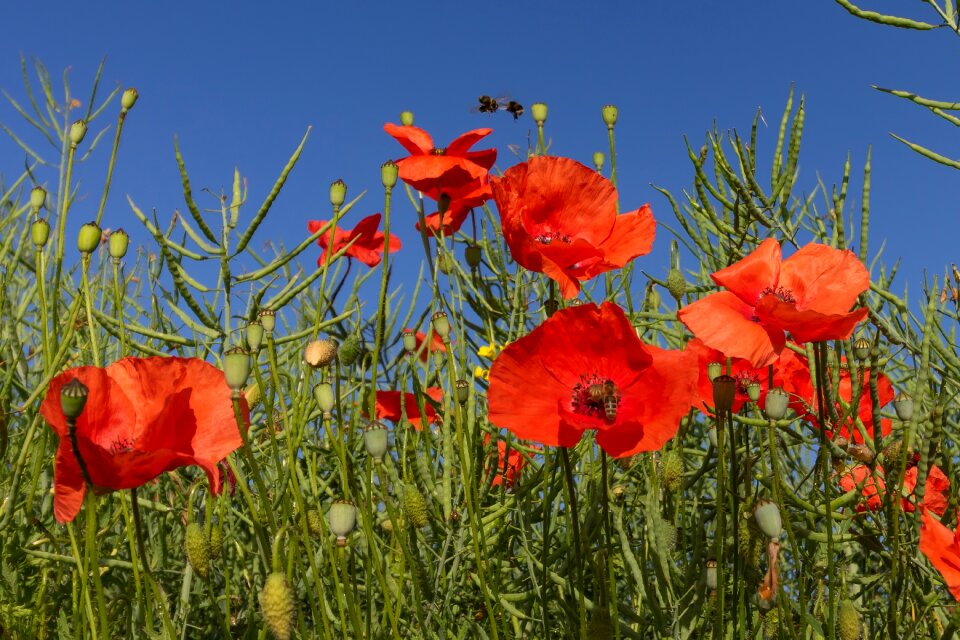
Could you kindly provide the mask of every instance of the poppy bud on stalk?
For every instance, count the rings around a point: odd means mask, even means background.
[[[223,359],[223,369],[227,385],[237,394],[244,386],[249,375],[250,369],[250,358],[248,352],[240,347],[234,347],[225,353]]]
[[[789,400],[788,394],[780,387],[776,387],[768,392],[766,396],[764,409],[766,417],[771,420],[778,420],[783,418],[787,411]]]
[[[210,550],[209,541],[201,525],[196,522],[192,522],[187,525],[185,536],[185,550],[188,561],[196,574],[205,579],[209,575],[210,563]]]
[[[913,414],[914,403],[911,397],[905,394],[899,393],[894,400],[894,408],[899,419],[905,422],[910,420]]]
[[[327,382],[322,382],[315,385],[313,391],[314,397],[320,409],[323,413],[325,418],[329,418],[335,405],[336,399],[333,386]]]
[[[259,313],[258,318],[265,331],[269,334],[274,330],[276,323],[276,312],[269,308],[264,308]]]
[[[347,190],[347,186],[342,179],[339,179],[330,184],[329,196],[332,206],[337,207],[341,206],[345,200]]]
[[[686,293],[687,287],[686,281],[681,271],[675,268],[671,268],[667,275],[666,284],[667,289],[673,298],[679,303]]]
[[[596,169],[598,172],[602,171],[605,161],[605,155],[602,151],[594,152],[592,159]]]
[[[61,408],[65,417],[70,421],[75,421],[83,412],[89,392],[89,388],[78,379],[74,379],[62,387],[61,392]]]
[[[476,269],[480,264],[482,256],[480,248],[476,245],[471,244],[466,247],[465,252],[465,258],[468,265],[471,269]]]
[[[322,519],[320,513],[314,509],[310,509],[306,514],[308,529],[311,536],[316,537],[321,537],[323,530]]]
[[[719,376],[720,376],[723,370],[723,364],[719,362],[710,362],[707,366],[708,379],[712,382]]]
[[[261,592],[260,597],[261,612],[268,628],[278,640],[288,640],[291,636],[293,619],[295,610],[294,603],[294,595],[284,574],[279,572],[274,572],[269,575]]]
[[[330,340],[316,340],[309,343],[305,349],[304,358],[307,364],[314,368],[318,368],[327,366],[333,362],[337,356],[337,344]]]
[[[118,261],[126,255],[129,244],[129,236],[121,227],[109,235],[109,251],[112,258],[116,261]]]
[[[97,249],[102,237],[102,231],[95,221],[83,224],[78,234],[77,246],[80,253],[88,255]]]
[[[725,375],[719,375],[713,379],[713,396],[715,408],[717,412],[730,412],[734,403],[736,391],[736,379],[731,376]]]
[[[338,357],[341,364],[345,366],[349,366],[356,362],[362,351],[363,346],[359,337],[355,334],[349,334],[343,341],[338,350]]]
[[[854,341],[854,356],[859,360],[866,360],[870,354],[870,341],[862,337]]]
[[[395,162],[391,161],[386,161],[381,167],[381,177],[383,186],[388,189],[392,189],[397,184],[399,168]]]
[[[547,119],[548,109],[547,104],[538,102],[531,105],[530,110],[532,116],[535,122],[539,125],[543,125]]]
[[[444,342],[448,341],[450,333],[450,324],[446,313],[442,311],[438,311],[432,315],[432,325],[434,330],[441,338]]]
[[[121,99],[121,103],[122,111],[125,112],[131,109],[137,102],[139,95],[137,90],[131,87],[126,89],[123,93]]]
[[[469,383],[463,379],[458,379],[455,383],[456,394],[458,402],[462,405],[466,404],[466,403],[469,398]]]
[[[260,321],[256,320],[248,322],[245,328],[245,337],[247,345],[252,353],[256,353],[261,346],[264,333],[264,328]]]
[[[29,204],[31,208],[34,212],[38,212],[45,204],[47,192],[42,186],[36,186],[31,191]]]
[[[34,246],[39,249],[45,246],[49,238],[50,232],[50,225],[46,219],[41,218],[37,220],[32,224],[31,231],[31,236]]]
[[[414,113],[408,110],[400,112],[400,119],[401,125],[406,126],[412,126],[414,123]]]
[[[604,122],[609,128],[613,128],[617,121],[618,117],[618,108],[614,105],[606,105],[602,107],[602,118]]]
[[[368,454],[373,457],[376,463],[382,462],[383,457],[387,450],[388,446],[388,433],[386,428],[382,422],[376,421],[372,421],[365,427],[363,436],[365,448]]]
[[[87,131],[87,125],[85,121],[81,119],[74,122],[71,126],[69,132],[69,139],[71,143],[71,146],[75,147],[81,143],[85,136]]]
[[[336,540],[337,546],[341,547],[346,546],[347,541],[347,537],[354,528],[356,520],[356,508],[352,502],[345,500],[341,500],[333,503],[329,513],[329,519],[331,531],[337,536]]]

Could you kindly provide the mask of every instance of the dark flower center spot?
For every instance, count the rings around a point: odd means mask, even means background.
[[[615,421],[617,410],[621,401],[621,394],[612,380],[600,376],[595,373],[581,374],[579,382],[574,385],[571,394],[571,409],[576,413],[594,418],[601,418],[610,423]]]
[[[547,231],[541,233],[534,237],[534,240],[542,244],[547,245],[551,244],[555,240],[562,242],[566,244],[571,244],[571,237],[558,231]]]
[[[435,148],[431,150],[433,155],[441,156],[445,155],[447,149],[443,148]]]
[[[792,292],[792,291],[781,286],[779,286],[775,289],[771,287],[765,288],[761,293],[758,301],[766,296],[771,295],[784,302],[795,304],[797,301]]]
[[[741,371],[734,376],[736,380],[737,387],[737,393],[747,396],[749,385],[756,383],[760,385],[760,376],[754,372],[750,371]]]
[[[133,438],[127,438],[118,436],[111,445],[110,450],[113,455],[117,455],[123,453],[127,453],[133,450],[135,442]]]

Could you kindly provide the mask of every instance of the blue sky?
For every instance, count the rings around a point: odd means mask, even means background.
[[[960,156],[951,125],[905,102],[870,89],[871,84],[912,90],[932,98],[956,99],[954,80],[958,39],[947,32],[906,32],[861,22],[832,2],[549,2],[486,0],[475,2],[210,3],[188,2],[102,2],[83,9],[75,2],[11,3],[4,7],[8,28],[0,44],[0,87],[22,100],[19,54],[40,58],[56,78],[66,66],[81,99],[101,57],[107,56],[103,87],[136,86],[142,97],[127,122],[104,226],[126,228],[137,243],[148,239],[126,206],[127,193],[145,210],[156,208],[163,220],[183,205],[172,142],[177,134],[195,188],[229,189],[234,165],[249,179],[251,216],[307,127],[313,127],[305,152],[257,239],[294,243],[305,235],[307,219],[327,217],[327,186],[342,177],[353,195],[369,188],[356,217],[380,210],[379,165],[405,153],[381,128],[407,108],[441,145],[467,129],[492,125],[502,169],[514,161],[505,145],[524,142],[533,122],[468,112],[480,93],[507,93],[527,105],[540,100],[549,104],[548,134],[553,138],[552,152],[589,163],[593,151],[606,149],[606,132],[599,113],[603,103],[619,105],[618,160],[622,207],[630,210],[649,200],[656,215],[671,223],[669,204],[649,185],[658,184],[677,194],[693,183],[683,135],[699,146],[712,123],[746,132],[758,106],[776,127],[791,85],[806,96],[807,116],[800,166],[800,190],[810,192],[819,174],[828,185],[838,182],[848,151],[854,167],[851,194],[859,199],[860,172],[868,145],[873,145],[872,253],[886,237],[885,263],[901,255],[912,292],[918,292],[924,267],[937,273],[957,257],[956,172],[924,160],[887,135],[891,130],[949,156]],[[77,206],[77,221],[94,217],[109,143],[105,142],[95,169],[82,177],[88,198]],[[420,258],[407,203],[402,201],[394,222],[412,261]],[[0,137],[0,171],[9,178],[23,165],[23,155],[9,139]],[[655,274],[665,274],[668,237],[664,231],[643,268]],[[760,157],[768,164],[776,130],[761,131]],[[2,103],[0,121],[25,131],[9,104]],[[869,8],[893,10],[904,4],[889,0],[870,3]],[[919,3],[908,3],[919,17],[930,18]]]

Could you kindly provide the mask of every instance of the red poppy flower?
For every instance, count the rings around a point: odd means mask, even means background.
[[[453,201],[460,200],[476,191],[487,183],[489,170],[496,160],[497,150],[468,151],[475,144],[493,131],[488,128],[472,130],[459,136],[445,148],[436,148],[430,135],[418,127],[410,126],[398,126],[388,122],[383,128],[412,154],[397,161],[400,178],[416,190],[437,201],[443,192]]]
[[[332,251],[336,253],[344,247],[349,245],[344,255],[357,259],[368,266],[373,267],[379,264],[385,249],[385,233],[378,231],[381,216],[380,212],[362,219],[352,230],[345,230],[335,226]],[[317,263],[321,268],[326,262],[326,256],[330,239],[329,229],[318,237],[317,244],[323,248]],[[308,230],[311,234],[315,233],[325,225],[328,221],[308,221]],[[394,253],[401,248],[400,240],[392,234],[389,240],[389,252]]]
[[[441,337],[436,332],[432,332],[428,347],[424,345],[427,343],[427,334],[418,331],[415,334],[416,347],[414,352],[418,354],[420,360],[424,362],[428,360],[430,354],[436,352],[446,353],[446,348]],[[403,331],[410,331],[408,328]]]
[[[599,307],[593,304],[571,307],[558,311],[532,332],[507,346],[494,362],[490,374],[488,415],[491,423],[507,428],[521,438],[553,446],[573,447],[586,429],[595,429],[597,443],[609,454],[617,458],[658,449],[676,433],[680,420],[692,406],[696,396],[696,360],[692,353],[665,350],[642,343],[622,310],[613,303],[605,302]]]
[[[488,474],[494,471],[494,475],[490,482],[492,487],[503,485],[507,489],[512,489],[527,461],[526,456],[514,447],[510,447],[508,452],[507,442],[498,438],[496,445],[496,454],[490,444],[491,436],[487,434],[484,441],[489,451],[487,469]],[[495,470],[490,468],[496,462]]]
[[[748,388],[755,383],[760,385],[759,395],[757,406],[764,407],[766,394],[769,389],[769,374],[766,367],[756,368],[748,360],[740,358],[731,358],[730,374],[737,382],[734,402],[731,411],[736,414],[746,402],[751,402],[748,393]],[[714,403],[713,384],[708,375],[707,367],[711,363],[717,362],[724,364],[724,373],[726,373],[726,358],[722,352],[708,347],[699,339],[693,339],[686,346],[686,350],[696,355],[698,376],[697,385],[697,391],[701,406],[712,407]]]
[[[424,413],[422,417],[419,409],[416,394],[397,391],[376,391],[376,417],[381,420],[389,420],[395,423],[399,423],[401,419],[401,392],[407,421],[418,430],[422,429],[425,420],[426,424],[433,423],[437,416],[436,412],[431,401],[439,403],[442,397],[442,388],[430,387],[425,390],[429,400],[424,398]]]
[[[473,208],[481,206],[484,202],[492,197],[492,191],[489,183],[485,182],[476,190],[470,194],[459,199],[450,202],[447,210],[441,215],[439,211],[433,213],[426,216],[424,221],[427,229],[435,236],[441,235],[441,229],[444,236],[450,236],[456,233],[466,220],[468,215]],[[419,232],[420,223],[416,222],[416,227]]]
[[[860,487],[861,493],[866,499],[866,504],[861,502],[857,506],[857,511],[876,510],[882,508],[885,485],[883,468],[878,466],[875,472],[865,465],[856,465],[839,477],[840,488],[848,492]],[[947,508],[950,481],[937,466],[933,465],[929,470],[926,482],[923,507],[941,516]],[[913,497],[918,475],[918,467],[914,465],[907,469],[904,477],[902,489],[905,496]],[[901,508],[907,512],[915,511],[914,501],[901,497]]]
[[[780,245],[774,238],[766,240],[752,253],[733,265],[712,274],[713,281],[728,290],[712,294],[681,309],[678,315],[681,321],[706,344],[732,357],[747,358],[758,368],[772,363],[785,346],[785,332],[790,332],[797,342],[806,342],[848,338],[856,325],[867,315],[867,308],[849,311],[857,298],[869,285],[869,275],[865,267],[853,253],[814,243],[808,244],[786,260],[782,260]]]
[[[925,507],[921,507],[921,526],[919,547],[921,551],[941,574],[944,578],[947,586],[955,599],[960,600],[960,526],[956,532],[951,531],[944,525],[932,516]]]
[[[60,438],[55,462],[54,513],[59,523],[71,521],[79,511],[86,489],[82,472],[71,445],[67,423],[60,405],[61,388],[72,380],[79,379],[89,390],[83,413],[76,419],[76,433],[80,452],[95,488],[126,489],[141,486],[166,471],[189,465],[199,465],[207,473],[212,494],[221,490],[221,476],[216,464],[243,443],[234,416],[231,394],[221,370],[199,359],[170,357],[133,358],[127,357],[104,368],[88,366],[71,369],[57,376],[51,382],[39,410]],[[244,422],[248,422],[248,409],[241,395]]]
[[[775,381],[791,394],[790,405],[800,418],[814,425],[819,425],[816,395],[812,381],[812,376],[807,358],[796,355],[791,349],[785,349],[781,356],[775,375]],[[872,402],[870,391],[870,382],[871,370],[865,369],[863,373],[863,384],[860,390],[858,407],[852,411],[843,409],[844,404],[848,408],[853,399],[853,384],[849,367],[841,366],[838,377],[837,397],[839,401],[836,405],[837,414],[843,416],[845,411],[850,414],[845,422],[838,429],[828,429],[828,436],[832,438],[838,436],[845,438],[850,442],[863,443],[864,439],[855,421],[859,419],[871,441],[874,433]],[[877,380],[878,394],[881,408],[894,399],[895,392],[891,381],[881,372]],[[888,435],[891,431],[892,425],[891,420],[882,417],[880,427],[881,435]],[[828,371],[828,379],[832,379],[833,373]]]
[[[580,283],[601,273],[620,268],[633,259],[650,252],[655,234],[655,221],[648,205],[628,213],[617,215],[617,192],[612,183],[597,172],[569,158],[539,156],[510,168],[499,178],[491,179],[493,192],[501,218],[504,237],[516,262],[528,270],[541,272],[557,282],[564,298],[573,298],[579,291]]]

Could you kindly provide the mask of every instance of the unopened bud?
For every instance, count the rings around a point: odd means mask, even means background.
[[[613,105],[605,105],[602,109],[602,118],[605,124],[611,129],[616,123],[618,118],[618,108]]]
[[[532,116],[535,122],[539,125],[544,124],[547,118],[548,108],[546,104],[537,102],[531,105],[530,110]]]
[[[345,366],[351,366],[359,357],[363,349],[362,343],[358,335],[351,333],[343,341],[338,350],[338,357],[341,364]]]
[[[131,87],[126,89],[123,93],[121,99],[121,106],[123,111],[128,111],[135,105],[139,96],[137,89]]]
[[[605,154],[600,151],[595,151],[593,155],[592,159],[596,169],[598,172],[602,171],[605,161]]]
[[[44,247],[49,239],[50,231],[50,225],[46,219],[41,218],[33,222],[31,229],[31,238],[35,247],[40,248]]]
[[[398,165],[392,161],[386,161],[381,167],[381,177],[383,186],[388,189],[392,189],[397,184],[398,176]]]
[[[47,193],[44,187],[38,186],[31,189],[30,199],[29,203],[32,210],[35,212],[39,211],[45,204]]]
[[[278,640],[287,640],[291,637],[293,621],[295,611],[294,594],[290,587],[284,574],[279,572],[274,572],[268,576],[260,596],[261,611],[266,625]]]
[[[109,235],[109,250],[111,257],[115,260],[119,260],[126,256],[129,244],[129,236],[121,227]]]
[[[81,143],[85,136],[87,131],[87,125],[85,121],[81,119],[74,122],[71,126],[68,135],[72,146],[75,147]]]
[[[401,125],[406,126],[412,126],[414,123],[414,113],[408,110],[400,112],[400,119]]]
[[[185,550],[188,561],[196,574],[203,578],[208,578],[210,567],[210,552],[209,541],[202,526],[196,522],[192,522],[187,525],[185,536]]]
[[[666,285],[667,289],[673,298],[679,303],[686,293],[687,289],[687,283],[681,271],[675,268],[671,268],[666,279]]]

